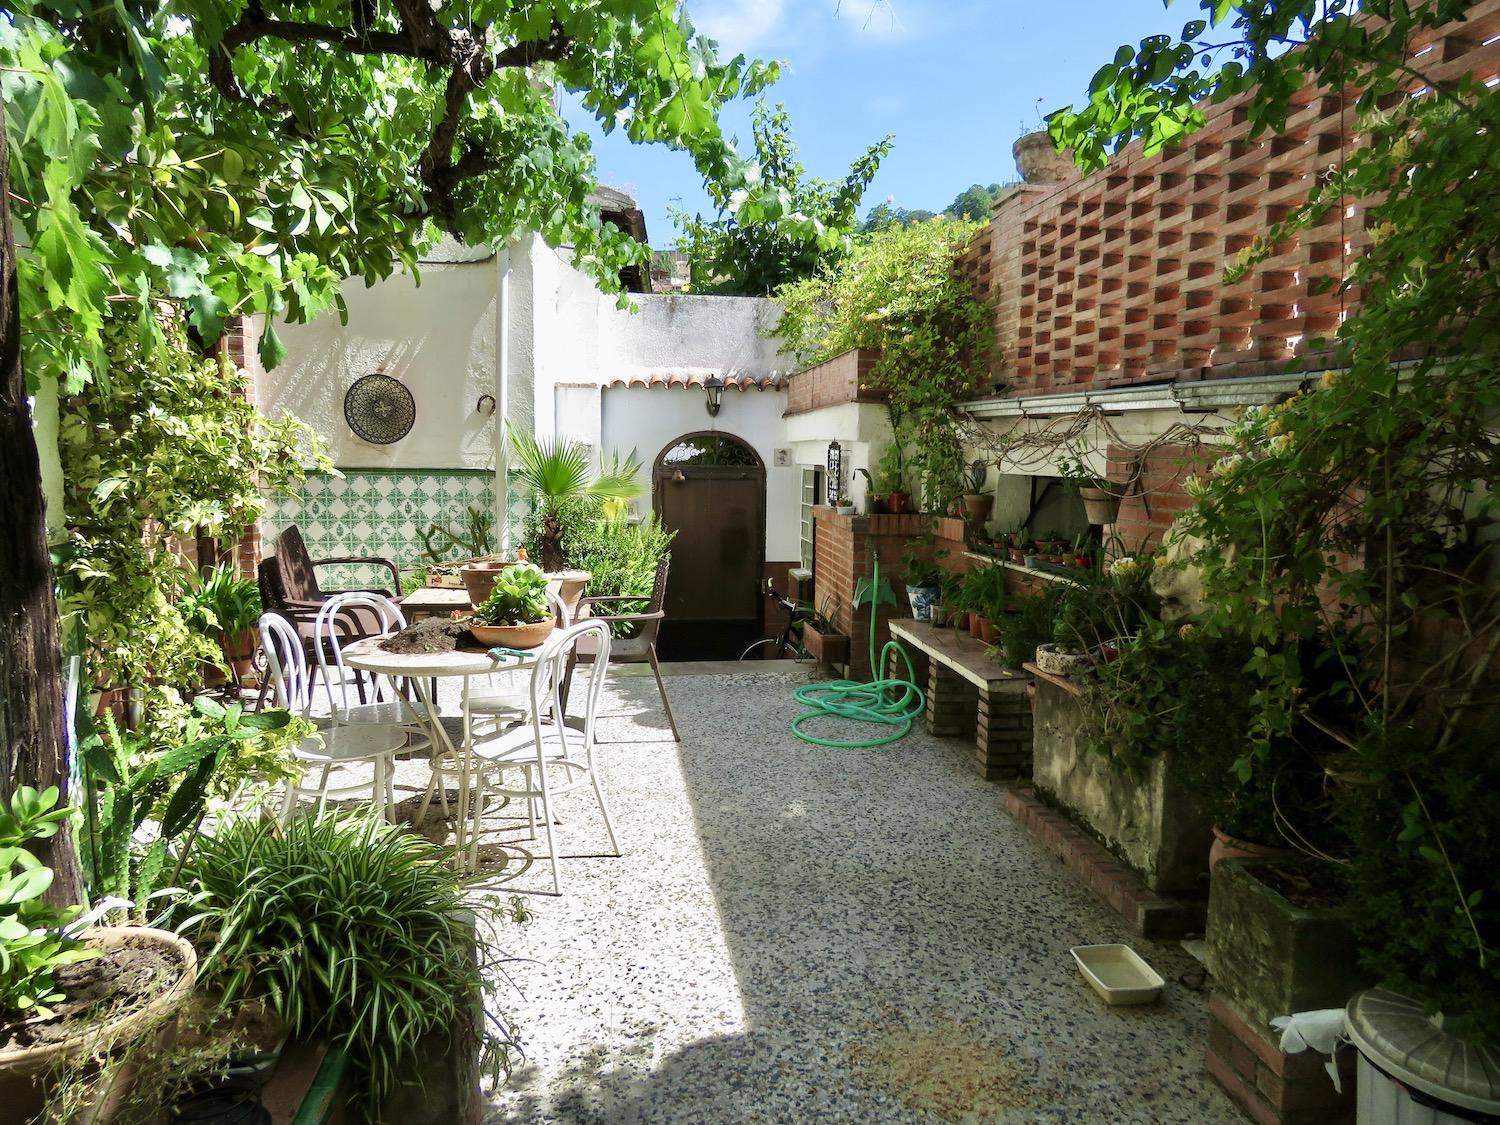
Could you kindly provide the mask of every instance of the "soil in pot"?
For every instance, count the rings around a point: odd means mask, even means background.
[[[59,967],[54,974],[57,985],[66,998],[52,1006],[54,1014],[50,1019],[33,1021],[0,1030],[0,1051],[47,1046],[88,1036],[92,1025],[101,1025],[146,1004],[169,991],[182,977],[186,967],[174,948],[146,942],[121,945],[91,959]]]
[[[490,647],[479,643],[470,633],[467,622],[438,618],[429,618],[409,626],[381,642],[380,647],[386,651],[399,654],[434,654],[458,651],[481,652]]]

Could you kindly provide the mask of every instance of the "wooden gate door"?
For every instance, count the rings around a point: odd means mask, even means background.
[[[680,437],[659,456],[653,472],[653,506],[664,527],[675,532],[661,641],[667,659],[731,659],[760,632],[762,613],[760,585],[764,567],[765,469],[757,455],[739,439],[720,433],[701,433]]]

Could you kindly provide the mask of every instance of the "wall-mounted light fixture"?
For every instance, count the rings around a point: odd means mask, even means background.
[[[716,417],[720,410],[725,381],[716,375],[710,375],[705,379],[704,384],[706,395],[706,409],[710,417]]]

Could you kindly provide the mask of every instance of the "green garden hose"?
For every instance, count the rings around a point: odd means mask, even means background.
[[[804,685],[794,691],[794,700],[812,709],[793,718],[789,728],[798,738],[812,745],[839,748],[871,748],[886,745],[904,738],[925,708],[925,696],[915,681],[915,674],[909,655],[895,639],[886,642],[876,661],[876,623],[880,599],[879,563],[877,558],[873,567],[869,639],[869,652],[872,671],[887,667],[892,653],[899,655],[907,670],[907,678],[876,678],[867,683],[841,680]],[[824,718],[837,718],[889,727],[888,733],[867,739],[841,740],[820,737],[806,732],[804,725]]]

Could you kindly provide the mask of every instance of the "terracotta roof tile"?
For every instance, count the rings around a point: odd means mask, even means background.
[[[723,373],[699,370],[666,372],[637,372],[613,376],[605,381],[604,386],[651,387],[702,389],[707,378],[713,374],[719,374],[726,386],[744,390],[755,389],[759,390],[778,389],[785,385],[786,376],[779,372],[756,375],[741,373]]]

